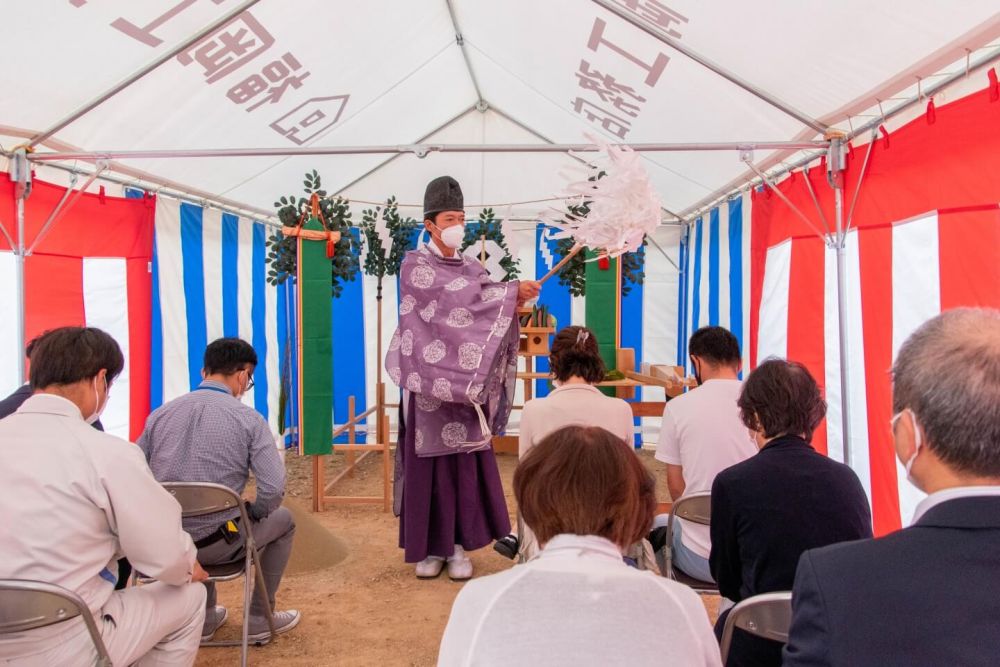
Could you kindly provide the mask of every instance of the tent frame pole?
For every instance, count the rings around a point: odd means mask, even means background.
[[[843,462],[849,467],[852,463],[851,445],[852,439],[849,394],[850,384],[847,291],[846,244],[847,231],[845,227],[843,199],[844,179],[845,140],[844,136],[833,136],[828,155],[828,183],[834,189],[835,209],[835,235],[833,239],[836,256],[838,314],[838,330],[840,361],[840,394],[843,447]]]
[[[16,315],[17,319],[16,330],[16,346],[18,357],[21,361],[18,365],[18,384],[23,385],[26,379],[23,356],[26,345],[25,308],[26,301],[25,278],[25,201],[31,192],[32,182],[31,172],[25,148],[20,148],[13,153],[12,178],[15,182],[16,214],[15,222],[17,233],[16,244],[12,247],[15,257],[16,289]]]
[[[35,152],[28,159],[40,163],[69,160],[155,159],[228,157],[269,157],[411,153],[422,159],[433,152],[442,153],[542,153],[595,152],[599,149],[595,144],[415,144],[371,146],[313,146],[270,148],[110,150]],[[744,142],[659,143],[620,144],[636,152],[672,152],[739,151],[790,149],[797,150],[828,149],[828,141],[748,141]]]

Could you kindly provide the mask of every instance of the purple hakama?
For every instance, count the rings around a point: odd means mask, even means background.
[[[405,427],[399,441],[401,450],[403,483],[399,519],[399,546],[405,550],[405,562],[418,562],[430,555],[446,558],[452,555],[455,543],[467,550],[479,549],[510,533],[510,521],[504,493],[493,449],[423,458],[416,456],[414,429]],[[410,393],[407,414],[414,414],[415,396]]]
[[[400,319],[385,361],[389,375],[403,390],[404,415],[396,460],[395,510],[400,519],[400,547],[404,549],[406,562],[419,562],[429,556],[450,557],[457,543],[467,550],[477,550],[509,533],[510,520],[491,442],[492,435],[503,431],[510,413],[516,370],[519,329],[516,317],[517,282],[495,283],[477,262],[461,255],[446,259],[424,249],[407,253],[400,270]]]

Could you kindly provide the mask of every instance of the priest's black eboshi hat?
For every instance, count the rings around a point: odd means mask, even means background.
[[[424,219],[431,219],[435,214],[445,211],[462,211],[464,207],[464,197],[459,183],[453,178],[449,176],[441,176],[430,181],[426,187],[424,199]]]

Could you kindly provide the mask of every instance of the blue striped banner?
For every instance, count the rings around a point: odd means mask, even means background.
[[[556,319],[557,329],[571,324],[571,296],[568,286],[559,283],[558,277],[554,277],[545,283],[541,302]],[[553,231],[539,224],[535,236],[535,278],[540,279],[560,260],[556,249],[559,241],[551,238]],[[550,390],[549,380],[535,380],[534,397],[543,397],[548,395]],[[548,357],[542,356],[534,359],[536,372],[544,373],[550,371]]]
[[[348,398],[353,395],[356,399],[356,413],[367,411],[367,377],[365,360],[364,291],[363,280],[359,276],[352,280],[341,283],[342,291],[339,297],[331,299],[333,328],[332,341],[332,356],[334,369],[333,384],[333,411],[335,424],[344,424],[348,418]],[[347,435],[340,437],[336,442],[347,442]],[[357,238],[361,231],[352,228],[352,232]]]
[[[682,237],[680,251],[681,278],[678,290],[678,364],[687,365],[687,340],[693,332],[701,326],[716,325],[730,329],[738,339],[745,361],[748,353],[744,348],[748,315],[744,312],[748,298],[749,282],[746,275],[749,249],[748,224],[748,207],[739,196],[713,209],[689,226]],[[707,312],[702,309],[707,294]],[[707,246],[703,244],[707,235]]]
[[[205,300],[204,286],[205,282],[203,258],[202,232],[203,208],[187,203],[180,203],[181,241],[183,257],[183,281],[186,309],[189,384],[192,389],[200,384],[204,353],[207,343]]]
[[[634,349],[636,364],[640,363],[643,359],[644,315],[643,309],[644,299],[644,284],[632,283],[628,294],[620,297],[621,320],[620,347]],[[640,433],[636,433],[634,437],[634,444],[637,448],[642,446],[642,437]],[[634,422],[637,426],[641,425],[641,419],[635,417]],[[637,392],[636,400],[641,400],[641,393]],[[645,251],[641,255],[644,267],[645,257]]]
[[[151,402],[153,409],[200,384],[205,348],[210,341],[223,336],[240,337],[253,345],[259,358],[251,393],[253,406],[278,430],[275,409],[280,388],[280,350],[286,339],[287,317],[278,317],[279,304],[287,309],[287,302],[274,286],[267,284],[266,241],[269,233],[265,225],[232,215],[159,196],[157,200],[153,268]]]

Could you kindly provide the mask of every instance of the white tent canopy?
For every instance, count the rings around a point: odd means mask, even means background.
[[[0,133],[4,149],[42,137],[36,157],[51,151],[95,152],[265,148],[283,151],[375,145],[581,143],[586,132],[629,143],[821,141],[823,127],[855,128],[972,64],[995,58],[1000,16],[991,0],[950,3],[896,0],[811,3],[789,0],[760,3],[638,0],[562,0],[489,3],[468,0],[358,3],[305,1],[165,0],[150,3],[69,1],[11,4],[6,24],[26,28],[9,31],[0,102]],[[523,202],[552,197],[564,182],[557,172],[567,161],[563,154],[432,153],[424,159],[385,153],[177,159],[117,158],[111,172],[269,215],[276,196],[296,192],[303,172],[317,168],[328,191],[376,201],[395,193],[403,203],[418,204],[427,177],[448,171],[466,183],[469,204]],[[752,177],[735,151],[644,152],[668,218],[684,219]],[[767,168],[794,151],[757,150],[752,159]],[[715,64],[729,79],[676,50],[651,31]],[[599,76],[615,93],[580,86]],[[80,116],[79,112],[125,82],[130,84]],[[518,205],[516,214],[534,215],[543,204]],[[761,93],[759,97],[728,80],[739,77]],[[206,30],[244,7],[250,8],[222,27]],[[135,76],[163,58],[164,62],[144,75]]]

